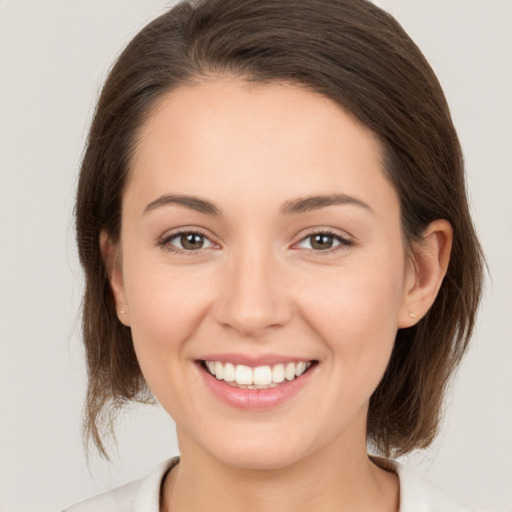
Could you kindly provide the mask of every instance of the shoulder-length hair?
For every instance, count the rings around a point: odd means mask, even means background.
[[[114,242],[119,239],[121,200],[138,134],[160,98],[173,89],[221,74],[259,83],[285,82],[297,84],[331,98],[377,135],[381,143],[387,176],[399,195],[404,243],[407,248],[421,239],[424,228],[436,218],[450,221],[455,236],[448,271],[432,308],[415,326],[398,331],[389,367],[370,401],[366,436],[380,453],[398,455],[430,445],[438,429],[445,388],[468,346],[482,289],[483,255],[469,214],[461,149],[441,86],[424,56],[394,18],[367,0],[184,0],[141,30],[126,47],[109,73],[97,105],[81,167],[75,210],[79,254],[86,278],[82,322],[88,373],[88,385],[84,425],[87,440],[92,439],[105,457],[103,435],[110,430],[117,412],[127,401],[151,401],[151,396],[140,370],[133,347],[130,330],[119,322],[99,244],[100,230],[105,230]]]

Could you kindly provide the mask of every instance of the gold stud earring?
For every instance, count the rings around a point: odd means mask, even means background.
[[[409,312],[409,316],[413,319],[416,319],[416,314],[412,312]]]

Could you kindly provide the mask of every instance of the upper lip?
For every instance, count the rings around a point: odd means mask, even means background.
[[[244,365],[251,367],[266,366],[270,366],[282,363],[283,365],[291,362],[295,363],[303,361],[306,362],[314,360],[307,357],[294,356],[277,354],[269,354],[253,355],[237,353],[216,353],[214,354],[207,354],[197,359],[204,361],[216,361],[224,363],[230,363]]]

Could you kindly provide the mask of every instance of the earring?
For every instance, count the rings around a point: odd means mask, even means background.
[[[127,312],[124,310],[118,310],[118,314],[121,315],[121,314],[125,314]]]
[[[416,319],[416,314],[412,312],[409,312],[409,316],[413,319]]]

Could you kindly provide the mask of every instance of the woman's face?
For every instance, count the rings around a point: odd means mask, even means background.
[[[133,172],[123,198],[120,252],[122,264],[113,272],[112,283],[122,321],[131,327],[136,353],[149,387],[177,424],[180,452],[207,455],[237,467],[278,468],[333,449],[359,449],[366,444],[365,431],[368,403],[387,366],[398,327],[408,324],[407,291],[415,277],[404,257],[398,197],[383,172],[379,143],[374,136],[330,99],[292,85],[253,85],[227,77],[177,89],[164,97],[146,123],[134,156]],[[247,388],[249,381],[262,389]]]

